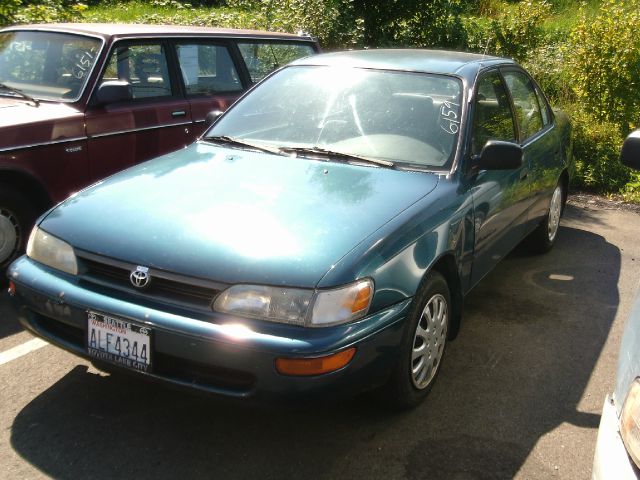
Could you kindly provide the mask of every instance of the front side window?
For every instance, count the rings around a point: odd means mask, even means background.
[[[113,50],[102,78],[100,82],[115,80],[126,81],[131,85],[132,97],[134,99],[165,97],[172,95],[172,88],[165,49],[163,45],[157,44],[135,44],[119,46]]]
[[[25,31],[0,33],[0,83],[38,99],[61,101],[74,101],[78,99],[95,64],[101,45],[101,41],[90,37],[60,33]],[[7,88],[0,88],[0,96],[15,96],[16,93]]]
[[[506,89],[498,72],[492,72],[481,77],[478,83],[473,116],[472,154],[478,155],[488,140],[512,141],[513,143],[516,139],[514,121]]]
[[[181,44],[177,45],[178,60],[187,95],[205,96],[228,92],[238,92],[243,89],[233,61],[226,47],[217,45],[202,43],[204,44]]]
[[[355,155],[420,167],[446,167],[452,161],[460,129],[462,84],[459,79],[450,76],[341,67],[305,66],[292,66],[282,70],[261,84],[217,122],[207,135],[233,137],[278,148],[319,148],[348,155]]]
[[[543,120],[538,100],[533,84],[527,75],[521,72],[513,71],[505,71],[504,76],[505,80],[511,93],[521,133],[521,140],[524,141],[532,136],[542,129],[543,124]]]
[[[297,59],[311,55],[315,53],[311,44],[287,43],[281,43],[265,41],[259,42],[239,42],[238,46],[250,74],[252,82],[257,82],[276,69]]]

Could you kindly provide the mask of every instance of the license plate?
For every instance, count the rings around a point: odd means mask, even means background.
[[[114,363],[133,369],[148,372],[151,368],[151,329],[124,319],[110,316],[105,314],[89,311],[87,319],[87,351],[89,355],[97,359]]]

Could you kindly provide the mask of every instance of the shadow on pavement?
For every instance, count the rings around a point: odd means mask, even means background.
[[[601,237],[586,231],[563,227],[556,248],[546,256],[536,257],[513,253],[467,298],[464,322],[458,339],[451,343],[438,382],[427,401],[415,410],[401,414],[388,413],[368,395],[328,407],[292,411],[251,407],[183,393],[127,377],[94,375],[80,365],[25,407],[14,420],[11,443],[17,453],[48,475],[59,478],[134,476],[142,478],[328,478],[493,479],[512,478],[526,460],[537,464],[541,479],[553,476],[552,466],[528,455],[542,435],[565,422],[596,429],[599,416],[578,412],[577,406],[605,342],[617,310],[620,252]]]
[[[9,298],[5,288],[0,288],[0,339],[4,338],[17,333],[23,331],[23,327],[21,326],[13,309],[9,305]]]

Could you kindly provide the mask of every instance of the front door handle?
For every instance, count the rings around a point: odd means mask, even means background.
[[[528,176],[529,170],[528,168],[525,168],[520,171],[519,179],[521,180],[525,180]]]
[[[178,117],[186,116],[186,111],[184,110],[180,110],[178,111],[174,111],[170,114],[175,118]]]

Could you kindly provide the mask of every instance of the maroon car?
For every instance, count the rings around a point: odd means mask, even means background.
[[[204,131],[208,114],[213,111],[223,111],[254,83],[276,68],[293,60],[320,51],[316,41],[308,36],[253,31],[163,26],[94,24],[50,24],[13,27],[0,30],[0,268],[4,268],[24,247],[30,227],[38,214],[86,185],[131,165],[180,148],[190,143]]]

